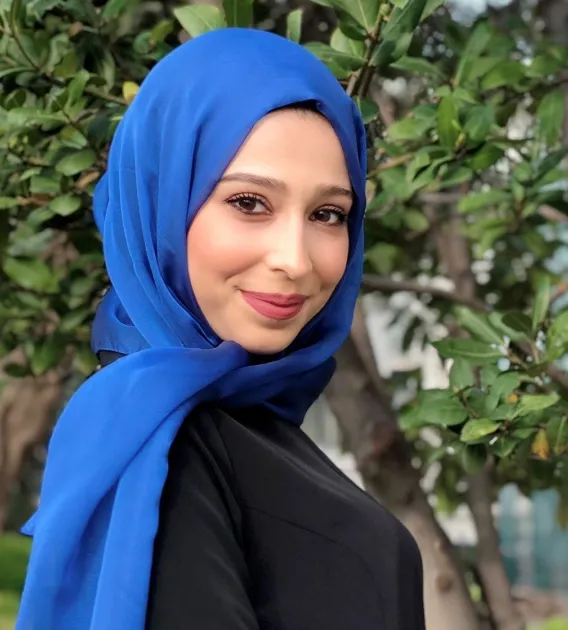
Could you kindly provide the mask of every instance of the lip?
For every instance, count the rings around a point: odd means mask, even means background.
[[[251,308],[265,317],[276,320],[285,320],[293,318],[301,311],[306,300],[306,296],[299,294],[287,294],[265,293],[241,291],[243,298]]]

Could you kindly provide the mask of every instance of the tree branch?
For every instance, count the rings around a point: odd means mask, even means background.
[[[424,284],[414,280],[395,280],[391,278],[370,274],[364,274],[362,278],[362,287],[364,291],[377,291],[388,294],[399,292],[411,292],[419,295],[424,294],[454,303],[463,305],[478,311],[488,310],[485,304],[480,300],[462,295],[457,292],[444,289],[428,284]]]
[[[383,20],[382,16],[380,12],[372,32],[370,33],[363,65],[361,68],[350,77],[346,90],[347,94],[351,96],[359,95],[364,97],[368,89],[373,72],[370,66],[373,54],[378,41]]]

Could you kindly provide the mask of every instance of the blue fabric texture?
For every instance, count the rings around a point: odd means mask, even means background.
[[[94,211],[112,287],[99,305],[93,328],[93,350],[113,350],[128,355],[94,374],[76,391],[59,419],[50,442],[38,510],[22,531],[34,537],[31,558],[16,630],[144,630],[154,536],[158,527],[159,501],[167,473],[167,452],[183,420],[198,404],[209,403],[227,407],[266,406],[286,421],[301,424],[305,412],[326,386],[334,370],[333,355],[349,333],[362,270],[366,159],[365,130],[357,109],[330,71],[302,46],[262,31],[234,28],[207,33],[177,48],[153,68],[117,129],[110,151],[108,167],[95,192]],[[356,200],[349,220],[350,250],[347,271],[327,305],[285,352],[259,363],[236,343],[220,341],[206,323],[191,291],[187,267],[186,234],[192,220],[257,121],[275,108],[311,100],[331,123],[343,147]]]

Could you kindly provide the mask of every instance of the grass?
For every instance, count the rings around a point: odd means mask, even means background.
[[[0,591],[0,630],[13,630],[16,615],[19,603],[19,594],[9,591]]]
[[[13,630],[16,615],[19,603],[20,595],[24,582],[30,547],[30,539],[16,534],[6,534],[0,537],[0,630]]]

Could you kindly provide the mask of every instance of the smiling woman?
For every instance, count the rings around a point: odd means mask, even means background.
[[[288,108],[271,113],[257,124],[219,181],[213,193],[195,218],[188,233],[188,260],[190,281],[196,300],[213,331],[222,339],[236,342],[254,354],[274,354],[287,348],[300,332],[324,307],[344,274],[349,246],[347,223],[353,200],[350,181],[342,147],[332,127],[324,117],[307,109]]]
[[[57,424],[49,448],[39,510],[26,528],[34,542],[17,630],[187,630],[424,630],[421,558],[414,540],[396,519],[338,470],[300,428],[307,411],[332,377],[335,353],[349,334],[362,271],[367,139],[358,109],[329,70],[305,49],[276,35],[245,29],[223,29],[195,38],[155,65],[121,122],[112,143],[107,171],[97,187],[94,207],[111,285],[98,309],[93,329],[93,345],[103,367],[75,393]],[[306,102],[318,112],[304,112]]]

